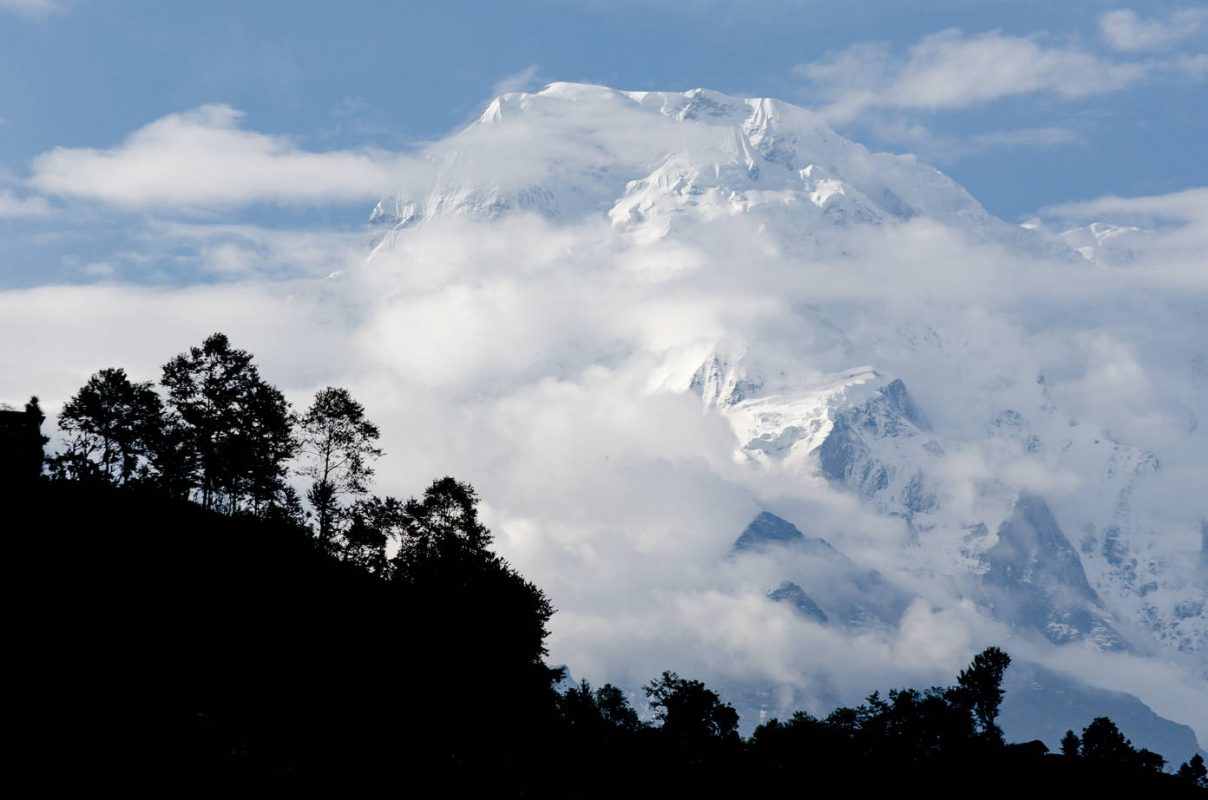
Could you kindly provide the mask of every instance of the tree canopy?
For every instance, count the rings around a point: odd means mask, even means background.
[[[163,428],[163,404],[150,382],[131,382],[123,368],[104,368],[92,375],[84,386],[66,402],[59,416],[59,426],[67,436],[67,448],[52,464],[52,468],[76,478],[94,477],[120,484],[148,478],[157,443]]]
[[[226,335],[217,332],[206,339],[200,347],[193,347],[164,364],[162,382],[167,391],[167,403],[188,452],[193,456],[185,468],[201,505],[230,513],[247,507],[256,511],[282,497],[287,461],[298,447],[291,428],[289,405],[280,391],[262,379],[250,353],[232,347]]]

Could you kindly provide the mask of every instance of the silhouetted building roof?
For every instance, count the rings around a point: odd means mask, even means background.
[[[42,474],[44,438],[41,433],[41,424],[44,418],[38,410],[28,408],[24,411],[0,409],[0,482],[5,486],[35,480]]]

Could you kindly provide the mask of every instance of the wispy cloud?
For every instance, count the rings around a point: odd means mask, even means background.
[[[1041,127],[1037,128],[1025,128],[986,132],[973,136],[972,141],[975,145],[988,148],[1009,147],[1051,148],[1075,143],[1080,140],[1079,134],[1072,129],[1061,127]]]
[[[1066,218],[1101,218],[1110,216],[1123,219],[1148,221],[1185,222],[1199,221],[1208,226],[1208,188],[1196,188],[1168,194],[1136,197],[1105,196],[1093,200],[1064,204],[1045,209],[1045,213]]]
[[[365,201],[397,189],[408,176],[424,169],[421,161],[405,154],[369,149],[315,152],[302,149],[291,138],[242,129],[242,112],[225,105],[207,105],[191,111],[164,116],[133,133],[120,145],[111,149],[56,148],[33,159],[30,184],[46,194],[95,200],[135,209],[167,205],[194,208],[234,206],[258,202],[313,204]]]
[[[0,219],[11,218],[32,218],[48,216],[53,213],[53,209],[44,197],[32,196],[21,197],[8,190],[0,189]]]
[[[1164,18],[1143,18],[1131,9],[1119,9],[1106,12],[1099,17],[1100,32],[1105,42],[1114,49],[1126,52],[1153,51],[1171,47],[1208,29],[1208,8],[1185,8],[1174,11]]]
[[[185,252],[177,256],[198,264],[203,270],[224,276],[245,278],[258,275],[324,277],[341,271],[355,261],[363,260],[367,250],[364,233],[315,229],[274,229],[244,224],[199,224],[179,222],[157,222],[151,224],[142,239],[168,244],[172,250]]]
[[[493,86],[491,93],[493,97],[507,93],[531,89],[537,81],[538,66],[534,63],[525,68],[502,78]]]
[[[978,105],[1009,97],[1041,93],[1070,98],[1115,92],[1135,84],[1147,74],[1145,65],[1108,61],[1075,46],[1048,46],[1037,37],[1010,36],[997,32],[971,34],[953,28],[923,38],[900,57],[886,44],[859,44],[831,54],[821,60],[797,66],[795,71],[809,82],[827,118],[848,121],[875,109],[947,110]]]
[[[936,164],[952,164],[990,150],[1013,148],[1047,149],[1071,145],[1082,141],[1082,135],[1074,129],[1059,126],[994,130],[971,134],[960,137],[942,134],[916,120],[899,118],[886,120],[873,120],[869,128],[879,140],[908,149]]]

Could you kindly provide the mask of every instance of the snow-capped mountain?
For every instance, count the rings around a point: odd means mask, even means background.
[[[666,238],[680,221],[706,222],[722,216],[749,215],[774,226],[796,244],[831,250],[843,248],[844,236],[833,230],[925,217],[957,227],[980,240],[1001,242],[1059,256],[1065,248],[1040,232],[1005,223],[986,212],[967,191],[939,171],[913,157],[871,152],[833,132],[815,112],[768,98],[741,99],[702,89],[682,93],[618,91],[595,85],[555,83],[536,93],[508,93],[493,100],[476,122],[431,157],[436,178],[424,194],[404,194],[381,200],[371,215],[376,240],[391,241],[398,232],[439,216],[489,220],[511,212],[532,212],[557,221],[603,212],[617,229],[645,239]],[[466,182],[467,169],[483,167],[471,154],[482,139],[511,137],[510,122],[540,115],[544,141],[535,150],[554,143],[541,157],[540,174],[535,179],[486,166],[487,178]],[[619,141],[591,125],[594,119],[619,115],[641,116],[645,129],[631,140]],[[558,145],[575,142],[571,157],[563,158]]]
[[[484,232],[514,220],[536,220],[522,231],[545,261],[531,272],[592,297],[621,297],[595,320],[589,300],[576,318],[558,316],[563,296],[536,283],[548,313],[570,326],[593,316],[592,345],[555,353],[532,361],[523,378],[544,392],[582,382],[590,405],[604,379],[637,372],[643,380],[618,381],[630,393],[675,398],[675,407],[731,434],[710,466],[714,479],[744,492],[754,507],[790,509],[759,515],[718,564],[719,575],[741,575],[725,591],[822,630],[846,637],[892,636],[912,605],[968,614],[1041,654],[1094,653],[1208,675],[1208,502],[1198,496],[1205,462],[1193,438],[1208,407],[1208,358],[1182,332],[1205,329],[1198,310],[1142,292],[1114,292],[1115,267],[1134,262],[1133,244],[1149,235],[1138,229],[1097,223],[1052,236],[1039,224],[1012,225],[991,215],[957,182],[912,156],[874,153],[834,132],[817,114],[784,102],[710,92],[630,92],[557,82],[536,93],[508,93],[492,101],[477,121],[428,150],[432,180],[380,201],[371,218],[374,248],[370,271],[396,258],[417,259],[409,243],[434,226],[457,224]],[[827,538],[811,528],[808,509],[846,503],[860,512],[850,524],[827,521]],[[524,507],[512,514],[530,528],[543,511]],[[590,617],[595,611],[586,599],[566,613]],[[607,415],[585,404],[584,427]],[[1068,287],[1099,292],[1070,300]],[[733,542],[734,530],[701,533]],[[873,539],[866,526],[898,532]],[[1167,381],[1156,390],[1146,368]]]

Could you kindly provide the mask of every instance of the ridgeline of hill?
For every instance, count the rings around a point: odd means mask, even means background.
[[[478,788],[503,796],[595,797],[693,791],[716,797],[736,791],[839,788],[862,792],[913,787],[942,792],[1137,791],[1152,796],[1204,796],[1190,781],[1126,759],[1126,751],[1047,756],[1037,747],[1002,745],[977,724],[977,703],[959,697],[961,687],[920,693],[904,690],[820,720],[805,716],[761,726],[750,740],[738,739],[733,711],[703,685],[668,674],[650,686],[661,724],[643,724],[614,687],[577,689],[558,697],[541,659],[544,621],[539,592],[489,552],[451,551],[388,581],[320,550],[309,531],[289,521],[223,515],[153,491],[68,481],[38,481],[9,502],[5,587],[11,672],[7,716],[9,764],[47,790],[101,786],[179,790],[289,789]]]

